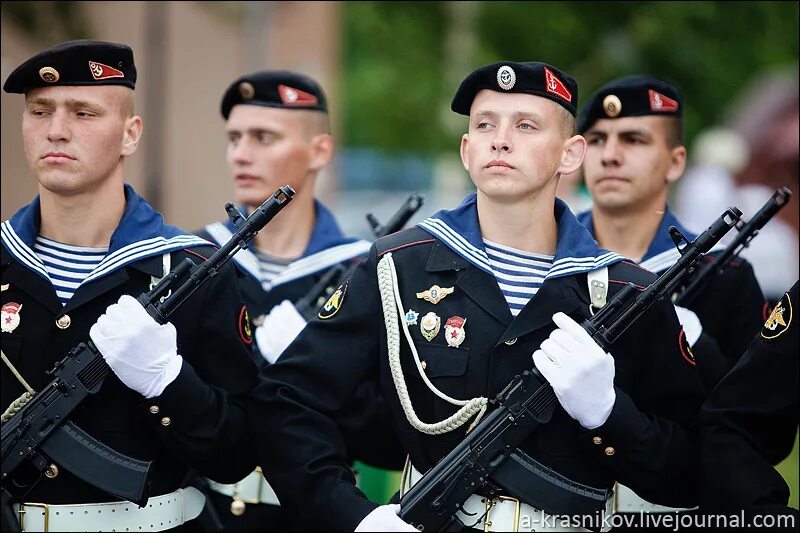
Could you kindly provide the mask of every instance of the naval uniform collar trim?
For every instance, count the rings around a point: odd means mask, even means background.
[[[329,268],[339,263],[368,253],[372,243],[361,239],[349,238],[344,236],[332,212],[319,201],[315,199],[316,221],[308,244],[302,256],[292,262],[271,282],[270,287],[284,284]],[[259,261],[251,250],[242,250],[232,257],[239,267],[256,281],[261,282]],[[225,244],[236,230],[231,220],[206,225],[204,229],[219,245]],[[240,211],[245,214],[247,206],[240,206]]]
[[[162,216],[149,205],[130,185],[126,184],[124,188],[126,206],[122,219],[112,235],[108,253],[89,275],[83,280],[82,285],[109,274],[127,265],[152,256],[196,246],[209,246],[209,242],[176,227],[164,224]],[[10,220],[4,221],[0,227],[3,245],[16,260],[45,279],[51,281],[42,262],[32,248],[40,229],[40,201],[38,195],[32,202],[18,211]]]
[[[698,236],[686,229],[673,214],[666,204],[663,215],[654,237],[645,254],[639,262],[640,266],[654,273],[659,273],[666,270],[676,263],[681,256],[669,234],[669,227],[674,226],[691,242]],[[592,210],[588,210],[578,216],[579,221],[586,227],[593,237],[595,236],[592,214]],[[712,252],[725,248],[719,244],[712,247]]]
[[[624,259],[612,252],[598,248],[596,242],[588,232],[578,221],[563,201],[555,198],[554,213],[557,223],[557,247],[552,265],[545,279],[567,276],[599,269]],[[445,245],[458,255],[481,270],[493,275],[480,231],[477,209],[477,195],[473,192],[454,210],[442,210],[417,225],[440,240]]]

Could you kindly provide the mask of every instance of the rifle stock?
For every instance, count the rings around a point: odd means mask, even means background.
[[[2,489],[19,498],[28,492],[36,483],[21,483],[14,477],[24,464],[30,465],[40,473],[46,468],[50,459],[83,480],[111,494],[143,506],[146,500],[151,462],[130,458],[101,443],[68,420],[71,413],[83,400],[99,391],[110,369],[99,351],[90,340],[78,344],[47,373],[55,378],[41,391],[28,401],[22,409],[2,425],[0,440],[2,463]],[[290,201],[295,191],[285,185],[245,220],[239,214],[236,234],[207,260],[197,265],[187,258],[150,290],[137,298],[157,322],[166,324],[170,315],[239,250]],[[236,209],[228,203],[227,210]]]
[[[554,390],[535,368],[515,377],[490,403],[495,408],[473,428],[458,445],[427,472],[401,499],[399,516],[405,521],[423,531],[455,531],[465,527],[475,527],[483,517],[476,517],[475,524],[463,524],[456,515],[470,495],[482,489],[484,495],[490,498],[497,497],[502,487],[491,476],[511,455],[539,424],[547,423],[558,403]],[[600,346],[606,349],[653,305],[670,294],[676,285],[686,278],[694,264],[735,225],[742,213],[737,208],[729,208],[702,234],[690,244],[675,227],[669,229],[682,257],[652,284],[640,292],[631,283],[621,290],[598,312],[580,324]],[[551,514],[565,514],[566,510],[554,508],[552,502],[545,503],[544,498],[537,507]],[[569,484],[563,484],[558,490],[570,490]]]

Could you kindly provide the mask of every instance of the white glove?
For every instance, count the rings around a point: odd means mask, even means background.
[[[263,357],[271,364],[275,362],[283,352],[301,332],[307,323],[289,300],[284,300],[267,314],[261,325],[256,328],[255,333],[256,344]]]
[[[179,374],[183,359],[177,352],[176,330],[171,323],[160,325],[151,317],[136,299],[128,295],[122,295],[116,304],[111,305],[90,329],[90,337],[111,369],[125,385],[149,399],[160,395],[163,391]]]
[[[559,312],[552,317],[557,327],[533,354],[534,364],[551,385],[560,403],[567,413],[587,429],[594,429],[605,423],[613,408],[616,397],[614,386],[615,367],[613,357],[602,349],[580,325],[564,313]]]
[[[354,531],[356,532],[365,531],[406,532],[419,532],[416,528],[399,518],[400,504],[389,504],[379,506],[369,513],[357,526]]]
[[[697,315],[692,311],[686,308],[675,305],[676,313],[685,333],[686,340],[690,346],[693,346],[701,334],[703,329],[700,321]]]

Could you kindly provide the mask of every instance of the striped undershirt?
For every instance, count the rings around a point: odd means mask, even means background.
[[[537,293],[552,265],[555,256],[526,252],[483,239],[484,245],[491,269],[506,300],[512,315],[516,317],[522,309],[533,297]]]
[[[108,247],[100,248],[80,247],[64,244],[38,236],[34,244],[34,251],[42,262],[62,305],[66,305],[82,282],[97,266],[108,252]]]
[[[288,259],[278,258],[254,249],[253,250],[258,261],[259,267],[260,280],[262,287],[265,291],[269,291],[272,287],[271,282],[286,269],[294,260]]]

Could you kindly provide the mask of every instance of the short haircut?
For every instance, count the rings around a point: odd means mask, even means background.
[[[558,111],[559,115],[558,120],[560,129],[564,139],[568,139],[576,134],[576,119],[570,112],[562,107],[558,107]]]
[[[682,146],[684,143],[684,125],[682,117],[661,117],[664,118],[665,130],[665,138],[669,148],[674,148],[678,146]]]

